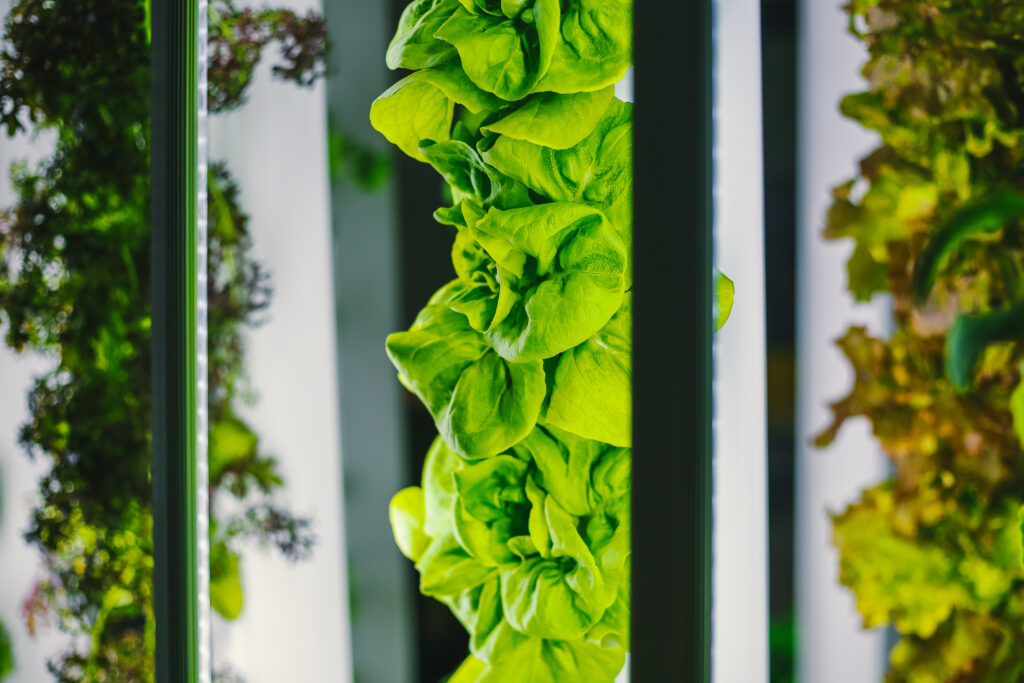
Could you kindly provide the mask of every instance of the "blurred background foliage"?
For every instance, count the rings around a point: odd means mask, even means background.
[[[15,666],[14,656],[10,640],[9,634],[4,624],[0,621],[0,680],[4,680],[10,676],[14,670]]]
[[[1006,0],[853,0],[848,6],[851,32],[864,43],[870,55],[862,70],[867,90],[843,98],[841,112],[881,136],[881,145],[861,161],[858,175],[835,189],[824,235],[831,239],[853,239],[855,246],[848,263],[849,289],[862,302],[884,292],[891,302],[895,330],[888,339],[873,338],[864,328],[852,327],[839,342],[856,378],[851,394],[832,405],[835,421],[816,441],[826,447],[847,419],[865,417],[893,466],[893,478],[864,492],[859,500],[834,517],[834,542],[840,552],[840,581],[853,591],[866,627],[893,626],[901,637],[891,653],[888,680],[920,683],[1024,680],[1024,582],[1019,511],[1024,500],[1024,453],[1014,429],[1010,398],[1019,383],[1024,348],[1019,338],[985,347],[970,387],[956,387],[946,374],[947,335],[958,315],[999,311],[1017,296],[1017,276],[1024,261],[1024,234],[1019,218],[1000,222],[999,229],[960,245],[946,262],[926,300],[914,299],[912,275],[931,237],[965,208],[1005,187],[1024,189],[1024,5]]]
[[[0,47],[0,126],[10,135],[48,131],[56,140],[54,151],[39,164],[14,163],[10,171],[18,202],[0,209],[0,325],[7,345],[16,352],[34,352],[52,360],[52,370],[36,378],[27,398],[31,417],[21,430],[20,441],[28,456],[49,463],[24,539],[39,550],[44,575],[22,604],[28,631],[52,625],[75,637],[76,646],[49,661],[50,671],[58,681],[146,681],[153,676],[150,341],[149,112],[150,75],[147,0],[19,0],[5,19]],[[309,553],[314,541],[309,520],[295,516],[273,496],[283,483],[274,458],[261,450],[257,434],[236,413],[253,395],[244,375],[244,329],[258,323],[272,296],[269,275],[250,255],[252,243],[237,189],[225,164],[214,163],[209,174],[210,461],[212,605],[226,620],[236,618],[243,608],[241,544],[253,539],[297,561]],[[242,106],[257,64],[272,45],[274,77],[307,87],[324,76],[327,36],[322,16],[275,9],[257,11],[216,0],[210,4],[210,110],[214,114]],[[0,632],[0,678],[10,660]],[[217,499],[236,498],[228,515]]]

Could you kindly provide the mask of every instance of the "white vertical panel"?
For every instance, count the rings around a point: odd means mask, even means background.
[[[224,160],[239,185],[241,206],[251,217],[254,258],[269,269],[274,290],[264,324],[246,333],[246,364],[257,403],[241,411],[259,436],[262,452],[276,457],[287,486],[277,497],[296,513],[313,519],[316,542],[311,559],[291,564],[272,549],[246,548],[242,564],[245,605],[239,620],[229,624],[214,620],[214,663],[226,662],[249,683],[276,683],[282,681],[351,681],[342,500],[334,286],[327,163],[327,131],[324,83],[308,90],[270,77],[270,66],[277,56],[268,50],[248,93],[248,102],[235,112],[210,118],[210,161]],[[321,6],[316,0],[278,0],[274,6],[287,6],[302,13]]]
[[[760,20],[759,0],[727,0],[715,4],[714,164],[715,264],[736,283],[736,299],[729,322],[715,335],[713,521],[712,679],[717,683],[763,683],[768,678],[767,615],[767,499],[765,351],[765,305],[764,282]]]
[[[832,446],[823,452],[810,445],[809,440],[829,423],[828,403],[846,394],[852,383],[852,371],[833,342],[852,324],[866,324],[877,333],[888,328],[887,302],[880,300],[869,306],[855,304],[846,290],[846,261],[852,249],[851,243],[826,243],[820,235],[830,200],[830,188],[856,174],[858,160],[878,143],[876,137],[840,115],[837,104],[843,95],[865,87],[858,74],[866,55],[862,45],[846,33],[847,17],[841,10],[844,0],[805,0],[801,3],[799,59],[798,291],[797,384],[796,590],[798,639],[798,680],[807,683],[870,683],[881,680],[884,657],[884,631],[863,632],[852,594],[838,584],[838,555],[831,544],[831,523],[826,511],[837,511],[856,498],[861,489],[886,477],[887,466],[865,422],[857,421],[846,426]]]

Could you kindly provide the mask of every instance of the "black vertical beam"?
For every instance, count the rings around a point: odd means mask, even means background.
[[[634,681],[680,681],[702,683],[710,681],[711,595],[712,165],[712,85],[711,0],[637,1],[635,5],[634,214],[634,387],[632,673]]]
[[[762,31],[761,36],[764,150],[765,267],[767,373],[769,580],[769,648],[771,681],[792,681],[795,675],[795,617],[794,588],[796,427],[795,420],[796,269],[797,217],[796,191],[797,75],[797,0],[761,0]]]
[[[196,345],[197,119],[197,17],[195,0],[153,0],[151,5],[152,47],[151,192],[152,245],[153,441],[154,599],[156,626],[156,679],[158,683],[192,683],[198,679],[196,501]]]

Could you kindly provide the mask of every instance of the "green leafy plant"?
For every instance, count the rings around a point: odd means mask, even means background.
[[[19,438],[28,454],[49,463],[25,538],[39,550],[44,575],[24,602],[23,613],[30,633],[48,621],[75,637],[73,648],[50,661],[50,671],[58,681],[145,681],[153,678],[151,465],[149,147],[148,0],[19,0],[9,11],[0,48],[0,122],[10,136],[20,131],[49,132],[56,141],[54,152],[35,167],[16,162],[11,171],[17,204],[0,212],[0,318],[9,348],[40,353],[53,362],[50,370],[36,379],[28,396],[30,416]],[[236,415],[247,396],[242,335],[270,302],[268,274],[250,255],[252,240],[234,182],[224,164],[214,164],[209,173],[210,221],[209,266],[210,388],[211,604],[226,619],[237,617],[243,605],[241,547],[247,537],[274,545],[288,558],[301,559],[313,543],[308,522],[276,504],[272,495],[282,484],[274,459],[261,451],[256,433]],[[213,114],[239,105],[264,44],[273,39],[284,49],[274,74],[306,86],[323,73],[325,38],[322,18],[278,10],[256,13],[216,1],[211,8],[210,104]],[[226,515],[216,501],[226,495],[241,499],[239,515]]]
[[[388,66],[414,70],[375,101],[369,115],[374,126],[407,154],[434,167],[447,182],[453,204],[437,209],[434,218],[456,232],[452,258],[456,278],[433,296],[409,330],[389,336],[386,347],[403,383],[421,398],[435,419],[440,435],[427,457],[422,486],[404,489],[392,500],[391,517],[398,545],[420,570],[422,592],[447,604],[470,633],[470,655],[449,681],[562,680],[612,681],[628,651],[631,308],[631,105],[613,98],[612,86],[630,65],[630,1],[518,2],[419,0],[407,6],[387,55]]]
[[[409,330],[390,335],[385,346],[401,380],[429,408],[440,434],[427,456],[421,485],[404,489],[391,502],[391,522],[399,546],[420,572],[420,591],[447,604],[469,633],[469,658],[447,679],[451,683],[521,681],[613,681],[629,648],[632,283],[632,105],[615,98],[613,86],[631,65],[631,0],[417,0],[406,7],[387,53],[388,67],[413,70],[374,101],[369,114],[373,126],[408,155],[431,166],[445,179],[452,204],[438,208],[433,217],[455,232],[452,259],[455,278],[432,296]],[[721,276],[716,283],[719,324],[729,315],[732,282]]]
[[[863,301],[882,291],[890,295],[896,329],[888,339],[873,339],[863,328],[853,328],[838,342],[854,371],[854,387],[848,396],[832,406],[836,421],[817,440],[827,446],[847,419],[864,415],[895,469],[894,477],[864,492],[859,500],[834,517],[834,541],[840,552],[839,580],[853,591],[866,627],[893,625],[902,637],[893,650],[887,680],[920,682],[1015,681],[1024,677],[1024,573],[1019,512],[1024,496],[1022,448],[1024,394],[1020,390],[1024,310],[1020,276],[1024,267],[1024,194],[1020,171],[1024,153],[1024,7],[999,0],[953,0],[941,3],[887,0],[855,0],[848,6],[851,32],[866,44],[870,57],[863,71],[869,89],[843,99],[843,113],[881,135],[882,145],[861,162],[860,176],[836,188],[826,228],[828,238],[853,238],[856,247],[848,264],[850,292]]]

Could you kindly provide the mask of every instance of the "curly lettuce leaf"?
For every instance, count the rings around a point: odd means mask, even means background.
[[[560,11],[559,0],[536,0],[530,7],[524,8],[519,16],[510,19],[503,14],[496,15],[463,5],[435,32],[435,36],[451,44],[457,51],[467,75],[478,87],[508,101],[519,100],[532,92],[549,67],[559,38]]]
[[[471,79],[480,87],[508,101],[519,100],[534,92],[576,93],[600,90],[621,80],[632,61],[632,1],[623,0],[462,0],[462,6],[433,34],[455,47]]]
[[[977,614],[957,612],[930,637],[922,638],[911,635],[902,637],[890,653],[890,670],[886,678],[887,682],[906,681],[914,683],[945,683],[956,680],[964,680],[960,675],[969,672],[977,672],[985,658],[991,655],[999,639],[999,631],[989,619]],[[1002,681],[1020,680],[1019,675],[1005,678],[986,678],[974,677],[965,680],[989,681],[995,683]]]
[[[500,172],[518,180],[531,190],[553,201],[583,202],[602,211],[628,245],[632,241],[632,105],[613,98],[593,131],[579,143],[563,150],[552,148],[502,135],[489,142],[490,146],[482,150],[484,160]]]
[[[855,242],[853,257],[847,262],[848,288],[858,301],[869,301],[875,294],[889,289],[890,243],[909,240],[914,234],[931,230],[940,207],[940,192],[933,179],[895,156],[891,149],[882,148],[865,157],[860,163],[861,181],[851,180],[833,188],[833,202],[828,211],[824,236],[831,240],[850,238]],[[869,187],[858,197],[858,182],[867,181]]]
[[[497,618],[481,616],[482,608],[499,609],[503,620],[515,632],[530,636],[621,644],[628,641],[628,593],[630,542],[629,481],[630,451],[539,428],[507,454],[482,460],[465,460],[439,439],[428,455],[421,494],[409,489],[393,499],[391,514],[396,539],[407,555],[415,559],[421,576],[421,591],[445,601],[471,632],[477,656],[488,655],[497,641],[507,642],[511,636],[492,633],[499,626]],[[501,608],[481,601],[498,599]]]
[[[450,308],[450,298],[460,287],[450,286],[441,290],[419,315],[410,330],[389,335],[386,343],[387,351],[404,385],[419,396],[433,416],[439,432],[454,450],[468,457],[486,457],[500,453],[525,437],[537,422],[546,391],[543,363],[539,361],[511,363],[500,357],[464,316]]]
[[[866,491],[861,500],[834,518],[834,542],[840,553],[840,582],[855,591],[858,607],[868,628],[893,623],[902,633],[930,639],[956,610],[986,613],[1005,600],[1022,574],[1019,549],[1021,536],[1015,505],[1009,504],[987,509],[983,527],[966,509],[958,509],[955,502],[946,506],[934,491],[923,487],[911,501],[903,501],[891,482]],[[919,516],[917,523],[906,529],[902,517]]]
[[[529,456],[537,468],[527,479],[526,493],[531,505],[528,521],[529,537],[514,546],[522,560],[501,570],[503,603],[509,623],[518,631],[541,637],[572,640],[582,638],[599,624],[618,598],[621,585],[628,580],[630,463],[629,451],[552,430],[538,428],[513,450],[522,457]]]
[[[510,455],[499,455],[461,469],[452,474],[458,494],[454,509],[454,522],[456,537],[461,545],[474,557],[485,565],[495,567],[516,561],[516,556],[509,546],[510,538],[528,534],[529,501],[525,491],[525,483],[529,463]]]
[[[471,235],[496,265],[498,290],[494,316],[484,335],[502,358],[519,362],[549,358],[585,341],[603,327],[621,306],[625,289],[626,245],[600,211],[584,204],[568,203],[551,203],[502,211],[493,209],[468,229]]]

